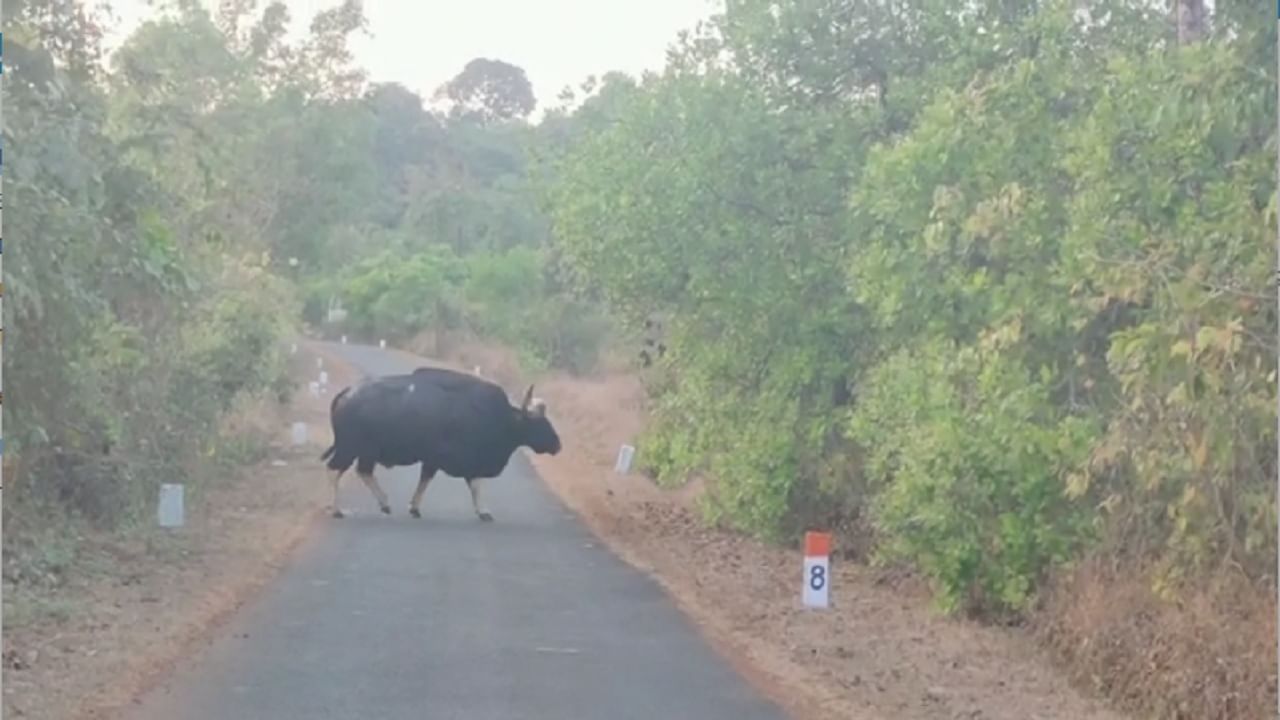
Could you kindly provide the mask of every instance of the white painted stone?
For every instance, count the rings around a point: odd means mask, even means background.
[[[621,445],[615,465],[615,472],[625,475],[630,472],[634,457],[635,449],[632,445]]]
[[[173,528],[182,527],[184,523],[184,487],[179,484],[162,484],[160,488],[158,508],[158,521],[160,526],[166,528]]]

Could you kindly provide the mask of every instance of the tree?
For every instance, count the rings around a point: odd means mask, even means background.
[[[437,91],[435,98],[451,101],[454,114],[476,118],[485,123],[526,117],[534,110],[536,102],[531,85],[523,69],[500,60],[477,58],[469,62],[461,72]]]
[[[1178,40],[1180,44],[1187,44],[1199,41],[1206,33],[1207,15],[1204,0],[1175,0],[1175,6]]]
[[[401,222],[406,210],[414,199],[416,181],[424,175],[438,179],[446,163],[446,156],[449,149],[445,130],[437,117],[425,111],[420,96],[398,83],[377,83],[366,92],[363,102],[371,114],[374,127],[374,157],[379,175],[378,186],[382,189],[377,201],[381,208],[374,220],[384,227],[393,227]]]

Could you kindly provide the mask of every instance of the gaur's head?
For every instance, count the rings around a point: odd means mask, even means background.
[[[519,412],[520,435],[522,444],[527,446],[536,453],[556,455],[561,449],[560,438],[546,415],[546,404],[542,400],[533,397],[533,385],[530,385],[525,394]]]

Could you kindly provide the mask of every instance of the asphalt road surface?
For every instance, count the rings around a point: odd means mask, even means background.
[[[546,489],[521,451],[514,455],[504,474],[485,484],[486,498],[497,521],[483,524],[474,515],[464,481],[438,474],[424,497],[421,520],[408,517],[407,505],[416,481],[417,467],[376,470],[392,501],[393,516],[379,514],[375,500],[352,471],[343,477],[345,519],[332,519],[272,585],[220,630],[218,639],[132,710],[132,720],[427,720],[781,720],[783,712],[761,697],[712,651],[654,581],[616,558]],[[387,374],[412,369],[377,348],[335,345],[336,349],[366,374]],[[324,467],[315,461],[316,483],[327,483]]]

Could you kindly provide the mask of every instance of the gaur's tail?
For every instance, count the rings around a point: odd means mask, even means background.
[[[330,407],[331,423],[337,406],[338,402],[348,394],[352,388],[348,386],[336,394],[331,401]]]
[[[334,423],[334,417],[339,401],[347,395],[352,388],[348,386],[335,395],[331,402],[330,407],[331,425],[334,431],[334,443],[329,446],[319,458],[322,461],[327,461],[332,457],[336,449],[337,441],[336,423]]]

